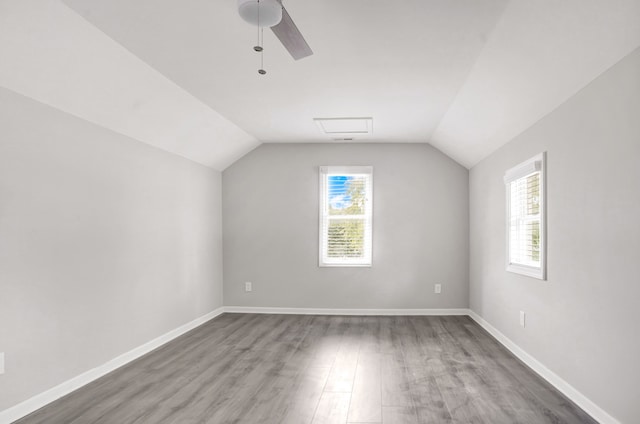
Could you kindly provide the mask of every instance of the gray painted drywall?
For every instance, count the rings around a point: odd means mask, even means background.
[[[4,89],[0,90],[0,351],[6,353],[6,373],[0,376],[0,411],[95,367],[213,310],[222,304],[221,176],[218,172],[104,129]]]
[[[640,296],[640,51],[636,50],[538,123],[470,170],[471,250],[470,285],[470,307],[495,327],[594,402],[624,423],[640,423],[640,405],[638,401],[638,380],[640,376],[640,334],[637,312]],[[505,170],[542,151],[547,151],[548,259],[548,282],[505,272],[505,189],[502,180]],[[519,326],[519,310],[526,311],[526,329]]]
[[[223,171],[224,305],[235,306],[341,308],[466,308],[468,304],[468,171],[431,146],[423,144],[264,144]],[[372,165],[374,169],[373,242],[373,266],[369,268],[319,268],[318,263],[318,222],[319,216],[318,169],[319,165]],[[244,292],[244,281],[253,282],[253,293]],[[434,283],[443,284],[442,294],[434,295]]]

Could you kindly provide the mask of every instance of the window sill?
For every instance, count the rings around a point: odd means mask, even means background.
[[[544,269],[527,266],[525,265],[509,264],[506,269],[506,271],[526,276],[534,278],[541,280],[546,280],[546,274]]]

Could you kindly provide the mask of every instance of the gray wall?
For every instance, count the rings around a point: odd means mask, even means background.
[[[471,239],[470,306],[491,324],[601,407],[625,423],[639,423],[638,389],[640,346],[637,311],[640,298],[640,51],[636,50],[552,113],[476,166],[470,172]],[[505,189],[502,179],[504,171],[541,151],[548,151],[548,282],[505,272]],[[519,310],[527,313],[526,329],[519,326]]]
[[[0,376],[0,411],[40,393],[209,312],[222,305],[221,176],[218,172],[106,130],[0,88],[0,351],[6,353],[6,373]]]
[[[225,305],[236,306],[343,308],[466,308],[468,304],[468,171],[427,144],[264,144],[223,171],[224,287]],[[319,165],[370,165],[374,166],[373,249],[373,268],[318,268],[318,169]],[[254,292],[244,293],[244,281],[252,281]],[[435,282],[444,285],[441,296],[433,293]]]

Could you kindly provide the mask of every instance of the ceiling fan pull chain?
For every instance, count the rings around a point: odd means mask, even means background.
[[[257,24],[258,22],[257,29],[257,45],[252,49],[257,52],[262,52],[263,48],[262,49],[261,37],[260,16],[260,0],[257,0],[258,9],[257,10]]]
[[[263,56],[264,58],[264,53],[263,49],[260,50],[261,60],[261,66],[259,70],[258,71],[259,74],[264,75],[266,74],[266,70],[264,70],[264,63]],[[264,39],[263,28],[260,28],[261,36],[261,44],[263,47],[264,43]]]
[[[263,44],[264,40],[263,29],[260,25],[260,0],[256,0],[258,8],[257,9],[257,24],[258,28],[257,41],[257,45],[253,47],[254,51],[261,53],[260,54],[260,67],[258,71],[259,74],[262,75],[266,74],[266,72],[263,68]]]

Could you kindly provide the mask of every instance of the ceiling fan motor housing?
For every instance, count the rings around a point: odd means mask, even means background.
[[[247,22],[255,26],[264,27],[271,27],[277,25],[282,19],[282,4],[277,0],[238,0],[238,10],[241,17]]]

